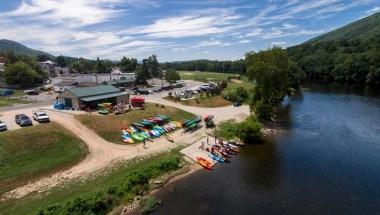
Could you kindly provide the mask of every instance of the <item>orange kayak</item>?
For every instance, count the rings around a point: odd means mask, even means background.
[[[196,157],[197,162],[204,168],[208,170],[212,170],[213,166],[212,168],[212,163],[208,160],[202,157],[198,156],[199,157]]]

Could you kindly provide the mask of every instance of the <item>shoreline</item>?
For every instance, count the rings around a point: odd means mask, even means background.
[[[189,176],[203,169],[202,167],[195,162],[190,162],[182,155],[184,161],[183,165],[177,170],[167,174],[165,174],[152,181],[154,182],[149,184],[153,186],[155,181],[160,180],[162,183],[156,185],[156,187],[150,188],[145,194],[140,196],[136,196],[132,203],[126,205],[122,205],[116,208],[115,207],[116,211],[110,212],[111,215],[115,214],[126,215],[142,214],[141,207],[140,203],[142,199],[151,197],[155,198],[157,197],[153,196],[166,187],[177,181]],[[268,138],[283,134],[287,130],[280,126],[275,122],[264,122],[262,130],[263,138],[264,142],[266,138]],[[162,204],[159,198],[159,203],[158,208]]]

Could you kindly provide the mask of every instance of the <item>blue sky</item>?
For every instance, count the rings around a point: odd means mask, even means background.
[[[13,40],[24,44],[35,49],[39,49],[57,55],[61,54],[70,56],[92,58],[98,57],[117,60],[124,56],[141,59],[152,54],[157,54],[160,61],[169,61],[199,59],[235,60],[243,57],[245,52],[265,49],[274,45],[285,47],[294,45],[374,13],[380,11],[380,0],[357,0],[353,1],[343,0],[270,0],[265,1],[245,0],[95,0],[0,0],[0,38]]]

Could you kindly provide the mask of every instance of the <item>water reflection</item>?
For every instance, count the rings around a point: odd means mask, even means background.
[[[211,172],[201,171],[170,185],[156,195],[163,200],[164,204],[155,214],[285,214],[378,214],[380,210],[380,188],[377,184],[380,180],[380,98],[360,96],[356,90],[351,88],[346,95],[342,89],[338,89],[338,93],[333,93],[333,87],[326,88],[322,87],[317,91],[306,91],[294,97],[285,99],[282,107],[278,109],[278,114],[281,124],[289,128],[285,134],[267,139],[265,143],[245,147],[238,157],[234,157],[231,164],[216,166],[215,170]]]

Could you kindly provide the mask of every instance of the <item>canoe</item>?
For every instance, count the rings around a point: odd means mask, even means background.
[[[204,168],[208,170],[212,170],[213,169],[212,164],[210,161],[202,157],[198,156],[197,155],[196,159],[199,164]]]
[[[158,126],[154,126],[153,128],[158,131],[162,134],[166,132],[162,127]]]
[[[169,121],[170,119],[170,117],[165,115],[156,115],[156,117],[160,118],[164,121]]]
[[[146,130],[152,135],[150,136],[159,137],[161,136],[160,132],[153,129],[151,130]]]
[[[132,123],[132,126],[138,127],[142,127],[142,128],[146,126],[140,123]]]
[[[214,160],[221,163],[224,163],[224,159],[223,158],[211,153],[208,153],[208,156]]]
[[[125,135],[122,135],[122,141],[128,143],[134,143],[133,139],[128,135],[129,136]]]
[[[188,120],[183,121],[182,126],[183,127],[185,127],[193,121],[190,119]]]
[[[141,121],[137,123],[140,124],[144,126],[145,127],[152,127],[153,125],[153,123],[146,121]]]
[[[137,133],[132,133],[131,135],[132,139],[136,140],[137,141],[143,141],[144,139],[144,137],[143,137]]]

